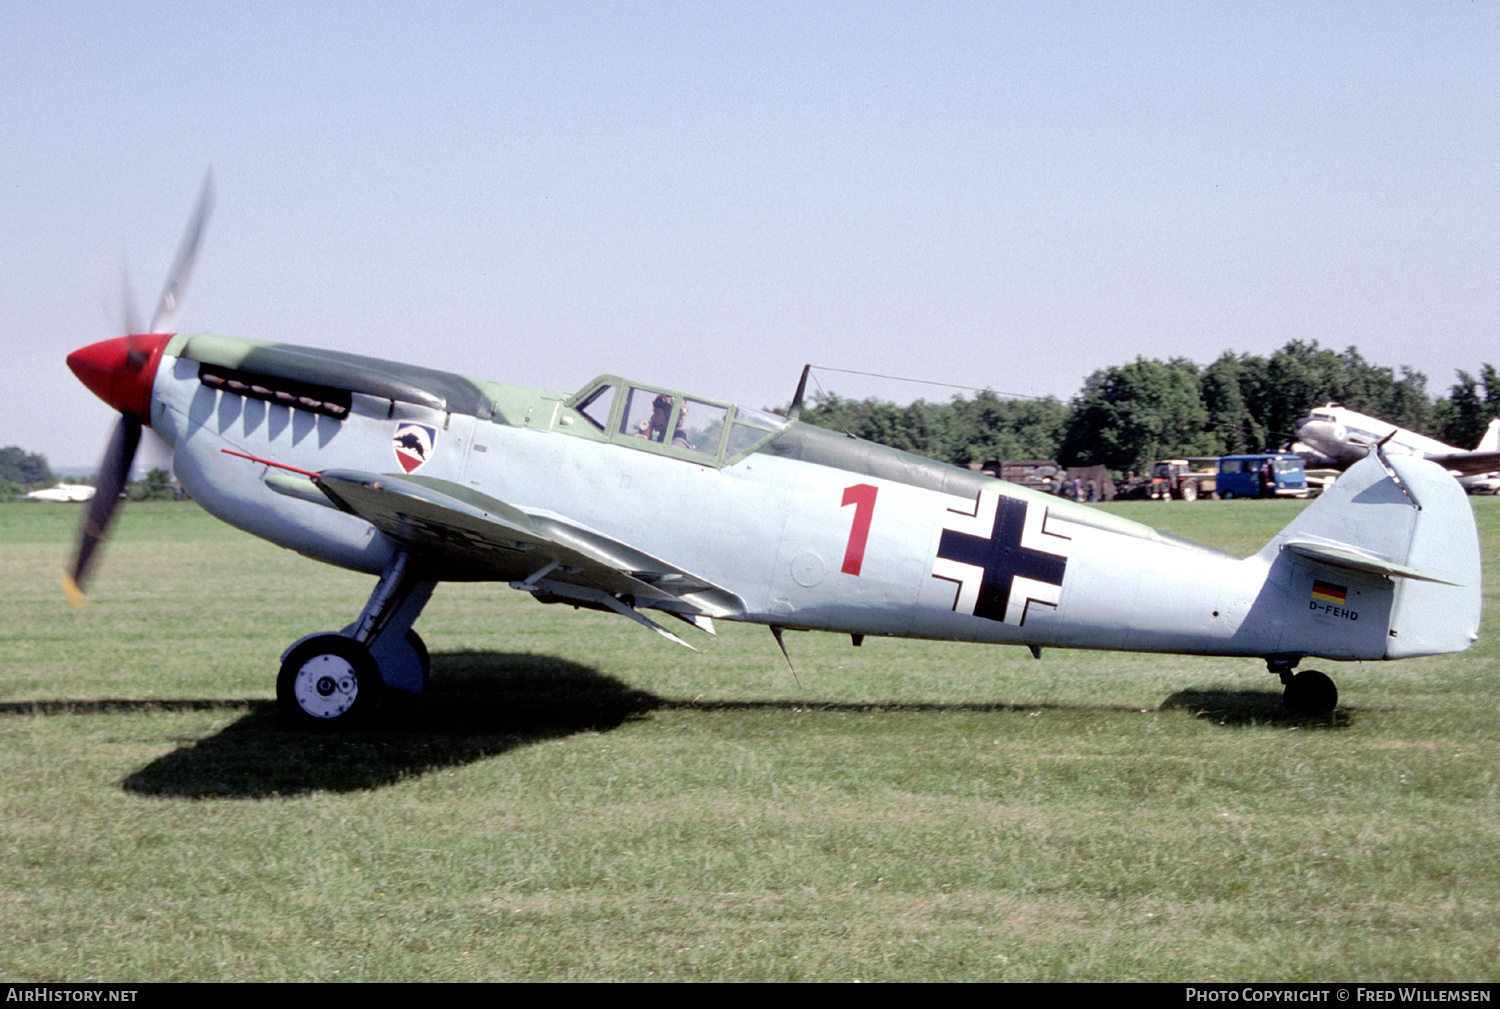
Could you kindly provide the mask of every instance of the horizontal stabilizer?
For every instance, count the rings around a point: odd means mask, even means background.
[[[1389,561],[1354,549],[1304,540],[1293,540],[1282,543],[1283,548],[1304,557],[1333,566],[1392,577],[1401,577],[1450,585],[1462,584],[1446,577]]]

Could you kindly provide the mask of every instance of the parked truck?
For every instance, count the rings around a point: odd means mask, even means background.
[[[1216,470],[1194,470],[1194,460],[1178,458],[1160,460],[1152,464],[1148,476],[1130,478],[1116,489],[1117,496],[1127,498],[1169,500],[1174,498],[1189,501],[1214,495],[1216,485]]]

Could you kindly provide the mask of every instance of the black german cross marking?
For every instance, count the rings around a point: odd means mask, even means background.
[[[985,492],[980,493],[973,517],[955,513],[953,521],[945,524],[938,547],[933,576],[959,581],[960,587],[954,609],[964,611],[965,587],[977,575],[980,581],[972,615],[996,621],[1005,621],[1017,578],[1039,587],[1060,587],[1065,574],[1070,538],[1042,533],[1046,510],[1042,505],[1039,520],[1028,538],[1026,525],[1028,502],[999,495],[992,525],[986,536],[980,528],[969,532],[951,526],[974,523],[986,510]],[[1055,606],[1059,597],[1054,590],[1048,598],[1018,599],[1019,609],[1012,613],[1014,624],[1023,622],[1026,602],[1033,601]]]

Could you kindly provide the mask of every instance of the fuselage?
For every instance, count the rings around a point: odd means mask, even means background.
[[[434,486],[467,490],[541,518],[552,517],[636,548],[720,587],[743,602],[739,610],[716,615],[790,628],[1016,644],[1250,656],[1294,654],[1349,658],[1384,657],[1393,589],[1388,578],[1351,572],[1342,578],[1340,605],[1317,604],[1315,566],[1277,548],[1243,559],[1184,542],[1103,512],[910,454],[718,402],[687,397],[681,401],[727,430],[705,426],[712,450],[637,437],[626,404],[599,411],[598,389],[619,386],[620,398],[659,390],[605,376],[575,395],[507,386],[362,358],[211,336],[176,336],[163,349],[151,389],[150,425],[175,449],[176,473],[195,501],[226,522],[316,559],[373,574],[386,567],[399,545],[359,516],[273,488],[278,470],[227,453],[234,451],[302,471],[351,470],[420,476]],[[400,458],[402,436],[428,437],[415,467]],[[319,389],[342,391],[340,403],[319,400]]]

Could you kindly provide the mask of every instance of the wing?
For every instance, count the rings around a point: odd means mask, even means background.
[[[1449,470],[1465,476],[1476,475],[1500,471],[1500,451],[1470,451],[1439,455],[1429,455],[1429,460]]]
[[[409,547],[422,570],[437,580],[504,580],[532,592],[549,593],[570,600],[602,602],[601,593],[612,598],[630,597],[634,604],[666,610],[683,616],[732,617],[746,611],[741,597],[677,567],[602,534],[548,514],[530,513],[460,485],[430,478],[385,475],[333,469],[307,479],[278,474],[266,483],[283,493],[304,498],[314,488],[340,509],[365,519],[390,538]]]

